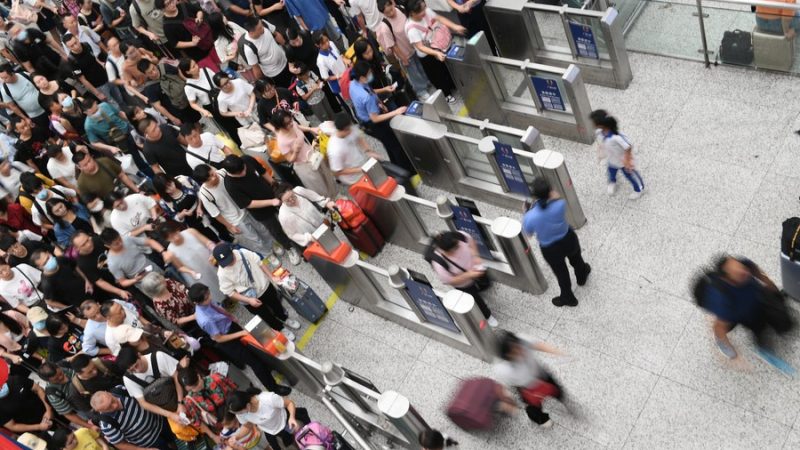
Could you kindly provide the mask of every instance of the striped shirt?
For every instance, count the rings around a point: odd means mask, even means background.
[[[117,397],[123,405],[121,409],[109,414],[102,414],[116,420],[116,424],[109,423],[106,417],[100,417],[100,429],[108,442],[114,444],[124,442],[141,447],[152,447],[156,442],[161,434],[164,423],[163,418],[144,410],[135,399],[128,397]]]
[[[51,406],[58,414],[65,415],[73,412],[74,408],[70,401],[71,397],[75,395],[74,388],[71,382],[74,373],[70,370],[61,368],[66,376],[67,381],[62,384],[47,383],[45,390],[47,399]]]

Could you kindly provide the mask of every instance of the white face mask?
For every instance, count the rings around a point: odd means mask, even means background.
[[[103,210],[104,206],[102,201],[98,201],[88,208],[90,212],[95,212],[95,213],[99,212]]]

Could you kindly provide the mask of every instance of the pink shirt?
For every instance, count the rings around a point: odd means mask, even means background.
[[[300,146],[300,150],[295,161],[297,163],[304,163],[308,161],[309,154],[312,149],[311,145],[305,140],[305,136],[296,123],[293,122],[290,129],[285,132],[280,132],[276,133],[276,137],[277,145],[282,154],[286,155],[296,147],[294,146]]]
[[[473,265],[472,251],[471,247],[473,238],[465,233],[461,232],[467,239],[466,243],[459,241],[457,246],[450,254],[446,255],[441,251],[437,249],[436,253],[444,257],[449,266],[447,269],[434,260],[432,263],[432,268],[442,283],[450,285],[455,288],[468,286],[474,282],[471,279],[459,285],[453,285],[451,282],[453,278],[471,269]]]
[[[406,17],[400,10],[396,10],[396,15],[392,18],[385,17],[391,25],[391,29],[387,24],[382,21],[375,30],[377,40],[384,51],[395,56],[399,59],[405,61],[412,55],[413,49],[409,41],[405,31]]]

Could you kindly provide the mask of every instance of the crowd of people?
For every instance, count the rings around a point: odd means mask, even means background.
[[[440,89],[451,104],[458,93],[443,63],[454,34],[470,36],[487,28],[480,1],[442,3],[453,20],[430,9],[424,0],[45,0],[0,6],[0,172],[0,426],[14,434],[44,440],[50,449],[282,448],[293,443],[293,433],[310,421],[308,413],[291,399],[291,374],[281,374],[281,365],[239,322],[238,304],[272,328],[275,336],[291,340],[301,324],[286,311],[274,264],[300,264],[302,251],[346,187],[359,179],[362,165],[371,157],[414,171],[388,123],[410,103]],[[249,368],[255,376],[234,381],[233,371]],[[365,132],[381,143],[376,148],[365,137]]]

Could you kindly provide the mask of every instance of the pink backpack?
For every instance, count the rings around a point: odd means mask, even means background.
[[[335,437],[331,429],[320,423],[312,421],[299,430],[295,435],[295,442],[300,450],[335,450]]]
[[[448,27],[441,23],[440,21],[433,19],[428,22],[426,27],[414,21],[409,20],[408,22],[410,27],[417,29],[423,32],[425,36],[423,43],[430,48],[444,52],[448,50],[452,41],[452,35]]]

